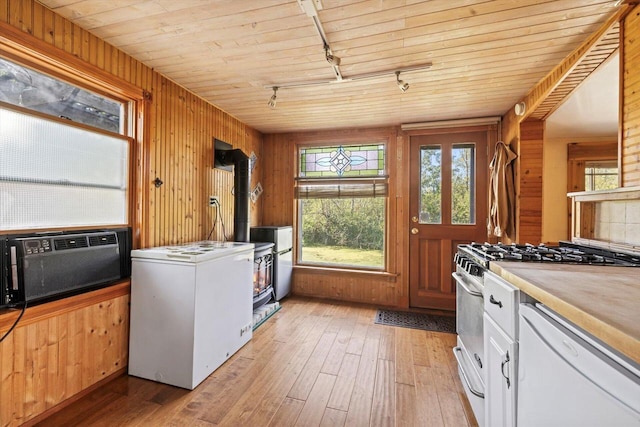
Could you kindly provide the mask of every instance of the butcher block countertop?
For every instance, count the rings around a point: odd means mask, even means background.
[[[522,291],[638,363],[640,363],[640,268],[626,267],[510,262],[491,262],[490,269]]]

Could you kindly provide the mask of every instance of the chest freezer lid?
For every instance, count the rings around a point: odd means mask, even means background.
[[[234,242],[204,241],[198,241],[180,245],[174,245],[132,250],[131,253],[132,260],[141,259],[167,260],[180,262],[193,263],[201,262],[218,258],[245,251],[249,251],[254,249],[254,243]]]

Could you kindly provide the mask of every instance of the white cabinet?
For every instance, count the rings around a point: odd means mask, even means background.
[[[483,327],[484,331],[485,385],[485,425],[492,427],[512,427],[516,425],[516,395],[517,383],[516,379],[518,351],[518,325],[517,318],[519,291],[509,283],[492,273],[486,273],[485,278]]]
[[[515,412],[516,400],[516,386],[515,382],[517,343],[503,331],[486,312],[484,316],[485,358],[485,370],[486,374],[485,387],[485,425],[493,427],[508,427],[515,426],[516,416]]]

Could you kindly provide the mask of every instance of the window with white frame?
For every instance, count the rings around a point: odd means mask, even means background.
[[[298,263],[305,264],[383,270],[385,266],[385,240],[387,196],[387,179],[385,161],[385,146],[382,142],[357,145],[344,145],[301,147],[299,151],[298,174],[296,181],[296,196],[298,200],[298,240],[299,244]]]
[[[76,86],[2,59],[0,63],[0,149],[0,230],[36,229],[127,224],[130,145],[130,139],[122,135],[124,103],[95,94]]]
[[[606,190],[614,189],[618,187],[618,169],[617,160],[611,160],[609,161],[585,161],[585,190],[589,191]]]

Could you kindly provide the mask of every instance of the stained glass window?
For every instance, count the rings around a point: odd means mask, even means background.
[[[381,176],[385,174],[385,155],[384,145],[380,144],[361,145],[301,148],[300,153],[300,172],[299,176],[307,178],[316,177],[328,178],[335,177],[362,177]]]

